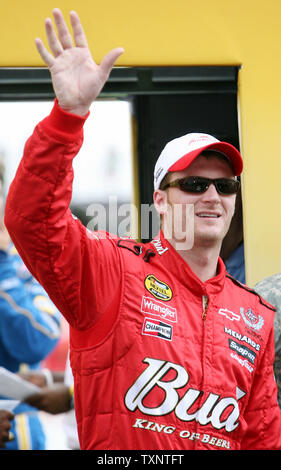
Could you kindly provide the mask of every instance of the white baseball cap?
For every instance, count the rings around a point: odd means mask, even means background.
[[[203,151],[208,149],[220,152],[226,156],[231,161],[235,176],[239,176],[242,172],[243,166],[243,160],[238,150],[232,145],[226,142],[220,141],[214,137],[208,134],[198,133],[190,133],[173,140],[167,143],[160,155],[156,163],[154,171],[154,190],[159,189],[160,183],[168,172],[179,171],[186,169]]]

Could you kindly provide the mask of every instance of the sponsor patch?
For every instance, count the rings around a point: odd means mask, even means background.
[[[251,308],[247,309],[244,313],[244,310],[241,306],[240,311],[241,315],[246,325],[250,328],[256,330],[256,331],[261,329],[264,324],[264,320],[262,316],[260,315],[256,315],[252,309]]]
[[[136,418],[141,426],[145,423],[141,418],[150,419],[149,427],[153,425],[154,417],[156,417],[159,425],[163,424],[162,419],[170,414],[169,423],[174,422],[175,417],[178,423],[183,422],[185,426],[192,422],[193,430],[196,425],[196,431],[203,430],[206,425],[208,430],[212,428],[219,431],[220,436],[233,432],[239,426],[240,416],[240,408],[239,401],[247,394],[240,388],[236,386],[236,391],[228,395],[222,390],[216,390],[217,393],[211,391],[211,385],[205,390],[194,388],[194,382],[191,375],[182,365],[168,361],[147,357],[142,362],[148,365],[137,378],[134,378],[133,383],[124,396],[124,402],[127,409],[133,413],[138,412]],[[189,437],[186,432],[181,437]],[[152,401],[148,398],[151,393]],[[158,399],[154,399],[157,392]],[[161,429],[154,429],[159,432]],[[204,400],[201,399],[204,394]]]
[[[157,279],[154,275],[150,274],[145,279],[145,288],[156,298],[163,301],[170,301],[173,295],[171,288],[164,282]]]
[[[240,356],[241,356],[251,362],[251,364],[254,364],[256,356],[256,353],[246,346],[239,343],[232,339],[229,339],[229,345],[230,349],[234,351]]]
[[[168,250],[167,246],[166,248],[163,247],[160,239],[154,239],[156,240],[152,240],[151,243],[153,244],[157,251],[160,256],[164,254]]]
[[[172,328],[174,328],[170,325],[155,319],[145,318],[143,325],[142,335],[143,333],[143,335],[156,336],[156,337],[170,341],[172,340]]]
[[[246,359],[243,359],[236,354],[232,352],[231,354],[230,354],[232,358],[236,360],[241,366],[245,368],[251,373],[255,370],[254,369],[249,363]]]
[[[256,342],[252,339],[248,337],[249,336],[237,332],[229,328],[225,327],[224,328],[225,333],[242,342],[244,342],[248,344],[252,347],[257,351],[261,350],[260,349],[260,344]]]
[[[218,312],[219,314],[224,316],[231,321],[240,321],[240,315],[235,313],[231,311],[226,308],[220,308]]]
[[[142,300],[141,309],[142,312],[148,314],[162,318],[172,322],[177,322],[177,312],[176,308],[171,307],[159,301],[152,299],[153,298],[143,296]]]

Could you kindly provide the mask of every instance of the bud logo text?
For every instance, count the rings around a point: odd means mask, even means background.
[[[146,415],[155,416],[164,416],[170,413],[174,413],[179,420],[186,422],[194,421],[202,425],[211,424],[214,429],[220,430],[224,428],[226,432],[231,432],[235,430],[239,424],[239,420],[240,412],[238,402],[246,393],[237,387],[237,398],[231,397],[222,397],[214,393],[209,393],[203,403],[195,412],[189,413],[190,410],[196,402],[202,395],[202,391],[192,388],[188,388],[181,399],[177,391],[187,385],[189,380],[189,376],[185,368],[178,364],[162,360],[150,358],[145,358],[143,362],[149,364],[146,368],[127,392],[125,396],[125,404],[128,409],[133,412],[138,410]],[[160,394],[159,403],[153,407],[149,407],[144,404],[151,391],[158,387],[164,391],[164,399],[162,393]],[[165,381],[165,377],[171,370],[177,374],[173,380]]]

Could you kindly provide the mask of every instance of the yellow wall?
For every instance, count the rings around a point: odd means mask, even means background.
[[[243,184],[243,197],[245,217],[246,274],[248,285],[254,285],[258,280],[281,270],[281,222],[280,217],[281,195],[280,181],[281,169],[280,141],[281,119],[281,64],[280,60],[281,38],[281,0],[203,0],[196,2],[185,0],[118,0],[107,0],[103,2],[92,0],[61,0],[56,4],[49,0],[42,2],[31,0],[16,0],[2,4],[0,26],[1,49],[0,66],[42,66],[34,46],[35,36],[45,37],[43,25],[44,18],[50,15],[53,7],[59,7],[67,16],[70,9],[76,9],[82,19],[94,57],[98,62],[106,51],[120,44],[126,51],[117,64],[130,66],[149,65],[242,65],[239,77],[239,98],[241,125],[241,142],[245,165]]]

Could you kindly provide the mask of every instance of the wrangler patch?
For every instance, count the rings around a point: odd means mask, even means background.
[[[159,301],[153,299],[149,297],[143,296],[142,300],[141,309],[142,312],[151,315],[160,317],[165,320],[167,320],[173,322],[177,322],[177,312],[176,308],[170,307],[170,306]]]

